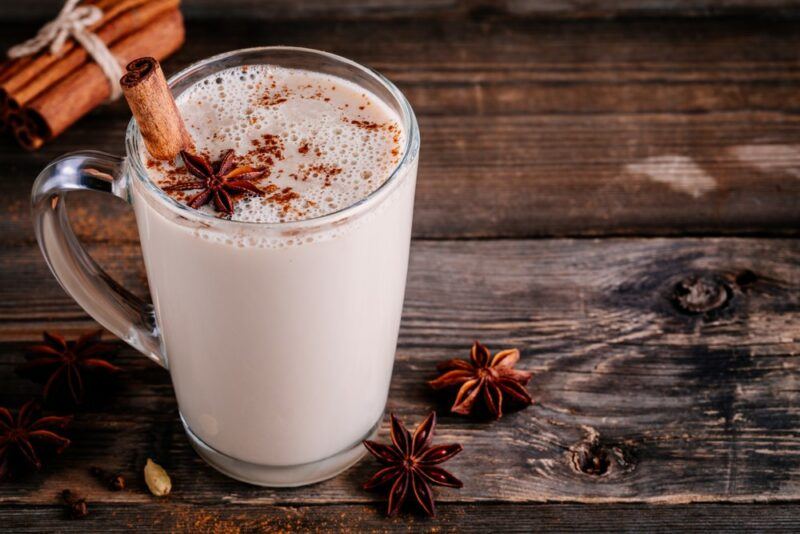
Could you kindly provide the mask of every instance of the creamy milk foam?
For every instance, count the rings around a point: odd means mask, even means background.
[[[319,228],[307,229],[291,225],[240,224],[226,220],[207,206],[200,208],[209,218],[173,208],[139,180],[132,180],[133,199],[151,291],[182,416],[193,434],[214,450],[238,460],[264,466],[294,466],[324,460],[359,444],[382,417],[391,375],[404,294],[416,173],[416,156],[397,177],[366,204]],[[233,147],[240,163],[268,169],[268,175],[256,184],[268,194],[237,199],[233,221],[291,223],[331,214],[363,200],[384,184],[403,157],[409,135],[397,113],[375,95],[338,77],[265,65],[241,67],[217,73],[186,90],[176,101],[200,153],[213,159]],[[178,160],[172,165],[153,163],[142,153],[151,181],[162,186],[188,178]],[[193,192],[172,196],[180,202]],[[234,476],[256,479],[238,471]]]
[[[267,176],[257,184],[271,193],[263,197],[250,196],[238,200],[232,220],[273,223],[314,218],[343,209],[366,197],[385,181],[402,157],[405,137],[397,115],[383,102],[357,86],[342,79],[302,70],[292,70],[273,66],[257,65],[225,70],[193,86],[179,97],[178,104],[198,152],[215,161],[225,150],[234,149],[240,163],[267,170]],[[185,172],[180,172],[181,161],[166,166],[150,161],[143,146],[141,155],[147,159],[153,180],[164,187],[191,177]],[[200,209],[210,214],[215,211],[208,205]]]

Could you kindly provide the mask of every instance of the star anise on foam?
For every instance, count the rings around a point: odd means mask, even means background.
[[[234,211],[232,195],[247,193],[262,195],[266,193],[251,183],[262,178],[267,171],[249,166],[242,166],[236,167],[234,151],[232,149],[225,152],[219,161],[212,164],[204,157],[184,151],[180,153],[187,171],[200,180],[181,182],[163,187],[164,191],[169,192],[192,190],[200,190],[186,201],[188,206],[197,209],[212,201],[217,211],[230,215]]]
[[[429,484],[458,488],[463,486],[462,482],[447,471],[437,466],[459,453],[463,449],[460,444],[431,446],[432,437],[436,424],[435,412],[431,412],[428,416],[416,429],[413,436],[395,416],[391,414],[391,446],[367,440],[363,442],[368,451],[386,466],[380,470],[369,480],[363,484],[363,489],[370,490],[382,487],[389,487],[388,516],[395,516],[411,493],[419,505],[430,517],[435,515],[434,497]]]
[[[65,389],[75,404],[81,403],[85,394],[85,375],[89,373],[114,373],[122,370],[105,359],[113,349],[110,345],[100,342],[104,330],[96,330],[80,336],[77,340],[69,341],[57,333],[43,332],[44,344],[32,346],[26,356],[27,362],[17,367],[18,373],[44,383],[43,398],[47,401],[55,391]]]
[[[70,444],[70,440],[60,435],[57,431],[64,428],[71,420],[71,416],[55,416],[37,417],[38,407],[36,401],[32,400],[24,404],[18,411],[15,417],[8,408],[0,407],[0,479],[6,478],[25,466],[39,470],[42,465],[40,457],[41,449],[48,448],[53,449],[56,453],[60,453]]]
[[[451,412],[466,415],[473,413],[476,401],[482,399],[486,409],[498,420],[502,416],[502,406],[505,399],[510,399],[524,406],[532,404],[532,398],[525,387],[532,377],[532,373],[513,368],[520,358],[518,349],[510,349],[499,352],[492,357],[488,349],[476,340],[472,347],[469,361],[462,359],[453,359],[440,363],[436,368],[443,374],[428,384],[435,389],[440,389],[458,386],[459,387]]]

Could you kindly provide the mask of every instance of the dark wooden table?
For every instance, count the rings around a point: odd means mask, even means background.
[[[290,44],[330,50],[377,68],[400,85],[418,112],[423,142],[408,290],[388,408],[413,423],[438,408],[441,440],[462,442],[466,451],[448,465],[465,483],[463,490],[438,490],[439,515],[434,521],[413,515],[385,520],[381,498],[358,488],[375,467],[369,460],[328,482],[292,490],[261,489],[232,481],[203,464],[183,435],[168,374],[120,342],[119,364],[126,370],[120,389],[109,401],[79,414],[72,427],[73,445],[42,473],[0,487],[0,526],[16,531],[81,531],[430,530],[521,531],[790,530],[800,527],[800,199],[800,35],[794,2],[620,2],[613,8],[586,1],[580,9],[545,1],[497,2],[373,1],[230,3],[187,2],[188,44],[164,65],[168,73],[216,52],[262,44]],[[96,325],[56,284],[37,249],[28,214],[28,194],[34,175],[57,154],[86,147],[120,153],[128,110],[120,103],[97,110],[39,153],[22,153],[6,139],[0,145],[0,404],[14,405],[38,389],[13,371],[44,328],[73,336]],[[425,386],[438,359],[466,356],[475,337],[494,348],[519,347],[522,367],[533,371],[534,406],[491,424],[448,415],[446,405]],[[118,280],[145,296],[147,292],[133,217],[127,206],[88,195],[71,205],[73,220],[92,253]],[[54,8],[51,0],[4,4],[2,47],[32,35],[39,22],[11,17],[37,17]],[[675,288],[698,279],[722,292],[721,304],[703,313],[688,314],[675,304]],[[174,491],[167,499],[155,499],[146,490],[140,472],[147,457],[157,458],[173,477]],[[90,499],[91,517],[74,523],[64,519],[57,493],[68,486]],[[130,483],[126,492],[109,493],[87,473],[90,464],[124,472]],[[582,466],[597,457],[603,474],[586,473]],[[723,14],[722,18],[692,18],[697,14]]]

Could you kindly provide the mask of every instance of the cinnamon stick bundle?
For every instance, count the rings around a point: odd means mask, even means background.
[[[83,47],[74,45],[69,47],[65,43],[66,52],[63,48],[60,57],[48,53],[40,55],[5,81],[0,81],[0,90],[4,91],[11,109],[18,109],[56,82],[82,65],[91,58]],[[155,0],[151,1],[137,0],[127,0],[114,7],[134,1],[141,7],[123,12],[114,18],[108,18],[113,13],[119,13],[119,9],[110,12],[103,19],[109,19],[94,32],[107,45],[142,28],[159,16],[179,6],[179,0]]]
[[[55,83],[88,61],[93,61],[84,48],[69,40],[64,46],[60,55],[40,53],[33,57],[21,58],[9,65],[9,74],[5,76],[0,71],[0,131],[9,126],[13,126],[22,107]],[[115,0],[119,2],[104,13],[105,24],[96,29],[96,35],[107,45],[143,27],[161,14],[178,7],[180,0]],[[140,6],[125,12],[123,8]]]
[[[11,77],[15,78],[15,84],[20,85],[28,82],[75,48],[81,48],[71,37],[65,41],[58,55],[50,54],[48,47],[31,56],[27,56],[6,62],[8,73],[0,72],[0,91],[5,90],[5,86]],[[84,0],[81,5],[96,6],[104,11],[101,20],[87,27],[88,31],[97,33],[99,29],[125,11],[132,10],[153,0]]]
[[[99,66],[90,59],[28,101],[18,112],[19,118],[15,120],[13,111],[7,121],[18,142],[24,147],[31,150],[38,148],[47,140],[58,135],[87,113],[105,101],[110,95],[109,81]],[[172,9],[151,20],[140,29],[113,43],[109,49],[122,66],[136,58],[145,55],[161,60],[173,53],[183,44],[185,35],[182,15],[178,9]]]
[[[8,122],[10,113],[16,113],[20,110],[9,108],[14,106],[14,102],[9,102],[8,93],[5,86],[12,80],[17,80],[20,84],[28,81],[39,72],[57,60],[58,56],[50,54],[48,49],[33,55],[19,58],[4,62],[0,68],[0,131],[5,130]],[[103,20],[87,28],[92,31],[112,16],[118,14],[115,5],[129,2],[132,0],[85,0],[83,5],[95,5],[104,10]],[[77,44],[71,39],[67,39],[62,48],[62,53],[70,50]],[[114,10],[114,15],[109,14],[109,10]]]

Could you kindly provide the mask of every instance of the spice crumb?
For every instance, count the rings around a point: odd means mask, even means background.
[[[88,516],[89,512],[87,503],[85,498],[78,497],[75,493],[68,489],[64,489],[61,493],[62,500],[66,503],[67,507],[66,509],[67,517],[71,519],[82,519]]]

